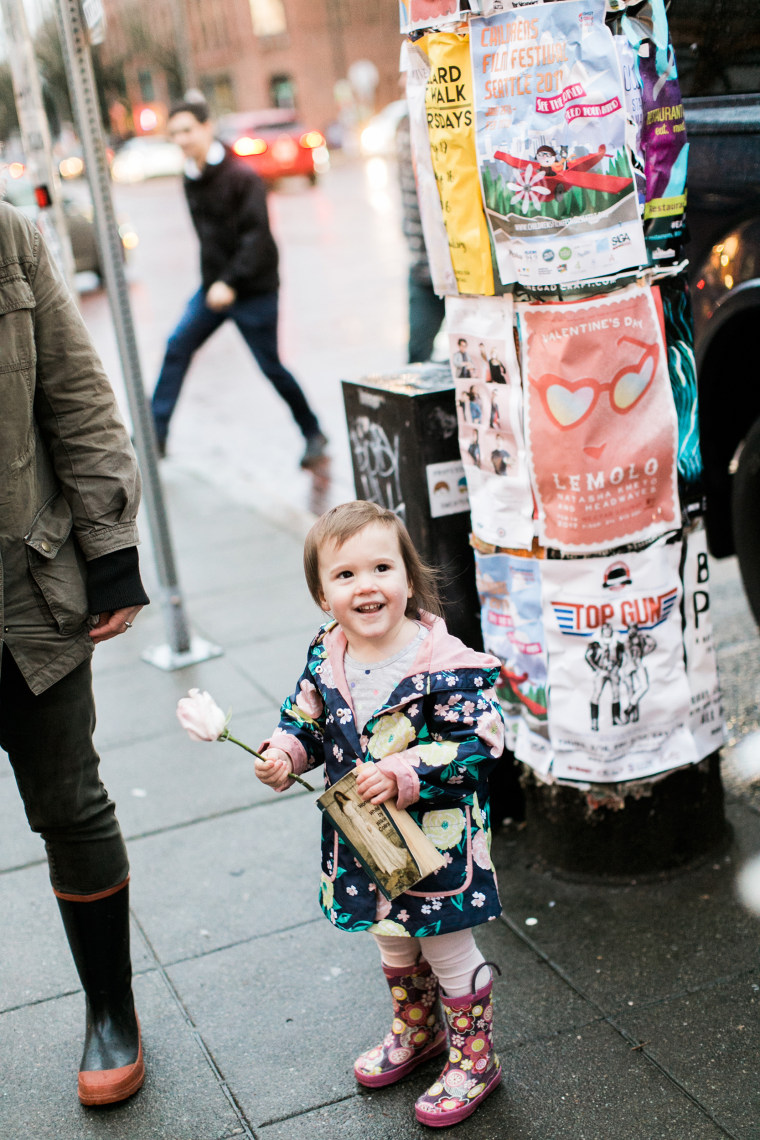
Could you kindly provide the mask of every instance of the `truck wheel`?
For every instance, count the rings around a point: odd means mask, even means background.
[[[744,588],[756,622],[760,628],[760,419],[757,419],[747,435],[741,447],[732,483],[732,522],[734,541]]]

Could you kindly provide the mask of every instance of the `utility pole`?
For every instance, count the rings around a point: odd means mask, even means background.
[[[37,222],[54,259],[73,293],[74,291],[74,260],[64,212],[58,171],[53,158],[51,137],[43,102],[42,91],[32,42],[27,23],[23,0],[0,0],[0,8],[8,42],[8,53],[20,130],[26,165],[39,208]]]
[[[75,112],[93,199],[95,227],[133,425],[134,440],[143,473],[144,497],[152,536],[169,643],[146,651],[142,658],[162,669],[172,670],[220,655],[223,650],[190,634],[178,581],[158,470],[158,459],[152,422],[145,394],[111,190],[90,51],[80,0],[55,0],[73,108]]]

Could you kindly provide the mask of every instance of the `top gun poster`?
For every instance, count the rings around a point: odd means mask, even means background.
[[[632,167],[626,144],[625,94],[614,39],[605,24],[605,0],[565,0],[473,19],[470,23],[478,157],[485,208],[494,243],[499,274],[504,285],[517,281],[527,285],[574,282],[621,272],[648,262]]]

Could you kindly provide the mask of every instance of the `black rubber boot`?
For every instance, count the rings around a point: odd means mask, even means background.
[[[86,1035],[79,1076],[79,1099],[86,1105],[109,1104],[128,1098],[143,1085],[144,1071],[139,1025],[134,1007],[129,935],[129,894],[127,883],[107,897],[78,901],[56,896],[71,950],[86,997]]]

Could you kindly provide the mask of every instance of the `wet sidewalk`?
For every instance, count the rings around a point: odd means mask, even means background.
[[[353,1057],[381,1038],[388,1027],[389,999],[370,936],[342,934],[325,921],[317,905],[320,821],[313,794],[300,790],[276,797],[254,779],[250,758],[233,744],[193,744],[175,722],[175,702],[191,687],[206,688],[231,715],[234,734],[256,745],[275,723],[279,703],[299,674],[319,616],[301,579],[301,537],[308,515],[264,516],[170,459],[163,471],[181,582],[193,630],[224,649],[223,657],[168,674],[141,661],[140,651],[166,641],[159,602],[143,612],[130,633],[96,651],[97,738],[105,782],[116,801],[131,856],[135,991],[143,1028],[147,1078],[142,1092],[122,1106],[87,1111],[77,1104],[76,1077],[84,1018],[83,999],[67,949],[38,839],[29,833],[7,764],[0,768],[0,896],[3,916],[0,985],[0,1137],[4,1140],[210,1140],[241,1136],[270,1140],[413,1140],[431,1134],[414,1120],[413,1100],[437,1074],[435,1061],[388,1090],[359,1090],[352,1076]],[[760,1136],[758,921],[742,912],[733,894],[737,867],[760,847],[757,786],[733,773],[727,781],[735,843],[729,854],[669,881],[610,887],[561,880],[532,867],[520,830],[506,826],[494,841],[504,916],[480,930],[479,946],[503,968],[495,989],[497,1039],[505,1073],[502,1086],[456,1134],[486,1140],[757,1140]],[[714,607],[734,737],[751,729],[757,706],[758,641],[730,566],[716,572]],[[147,540],[142,557],[148,590],[158,597]]]

